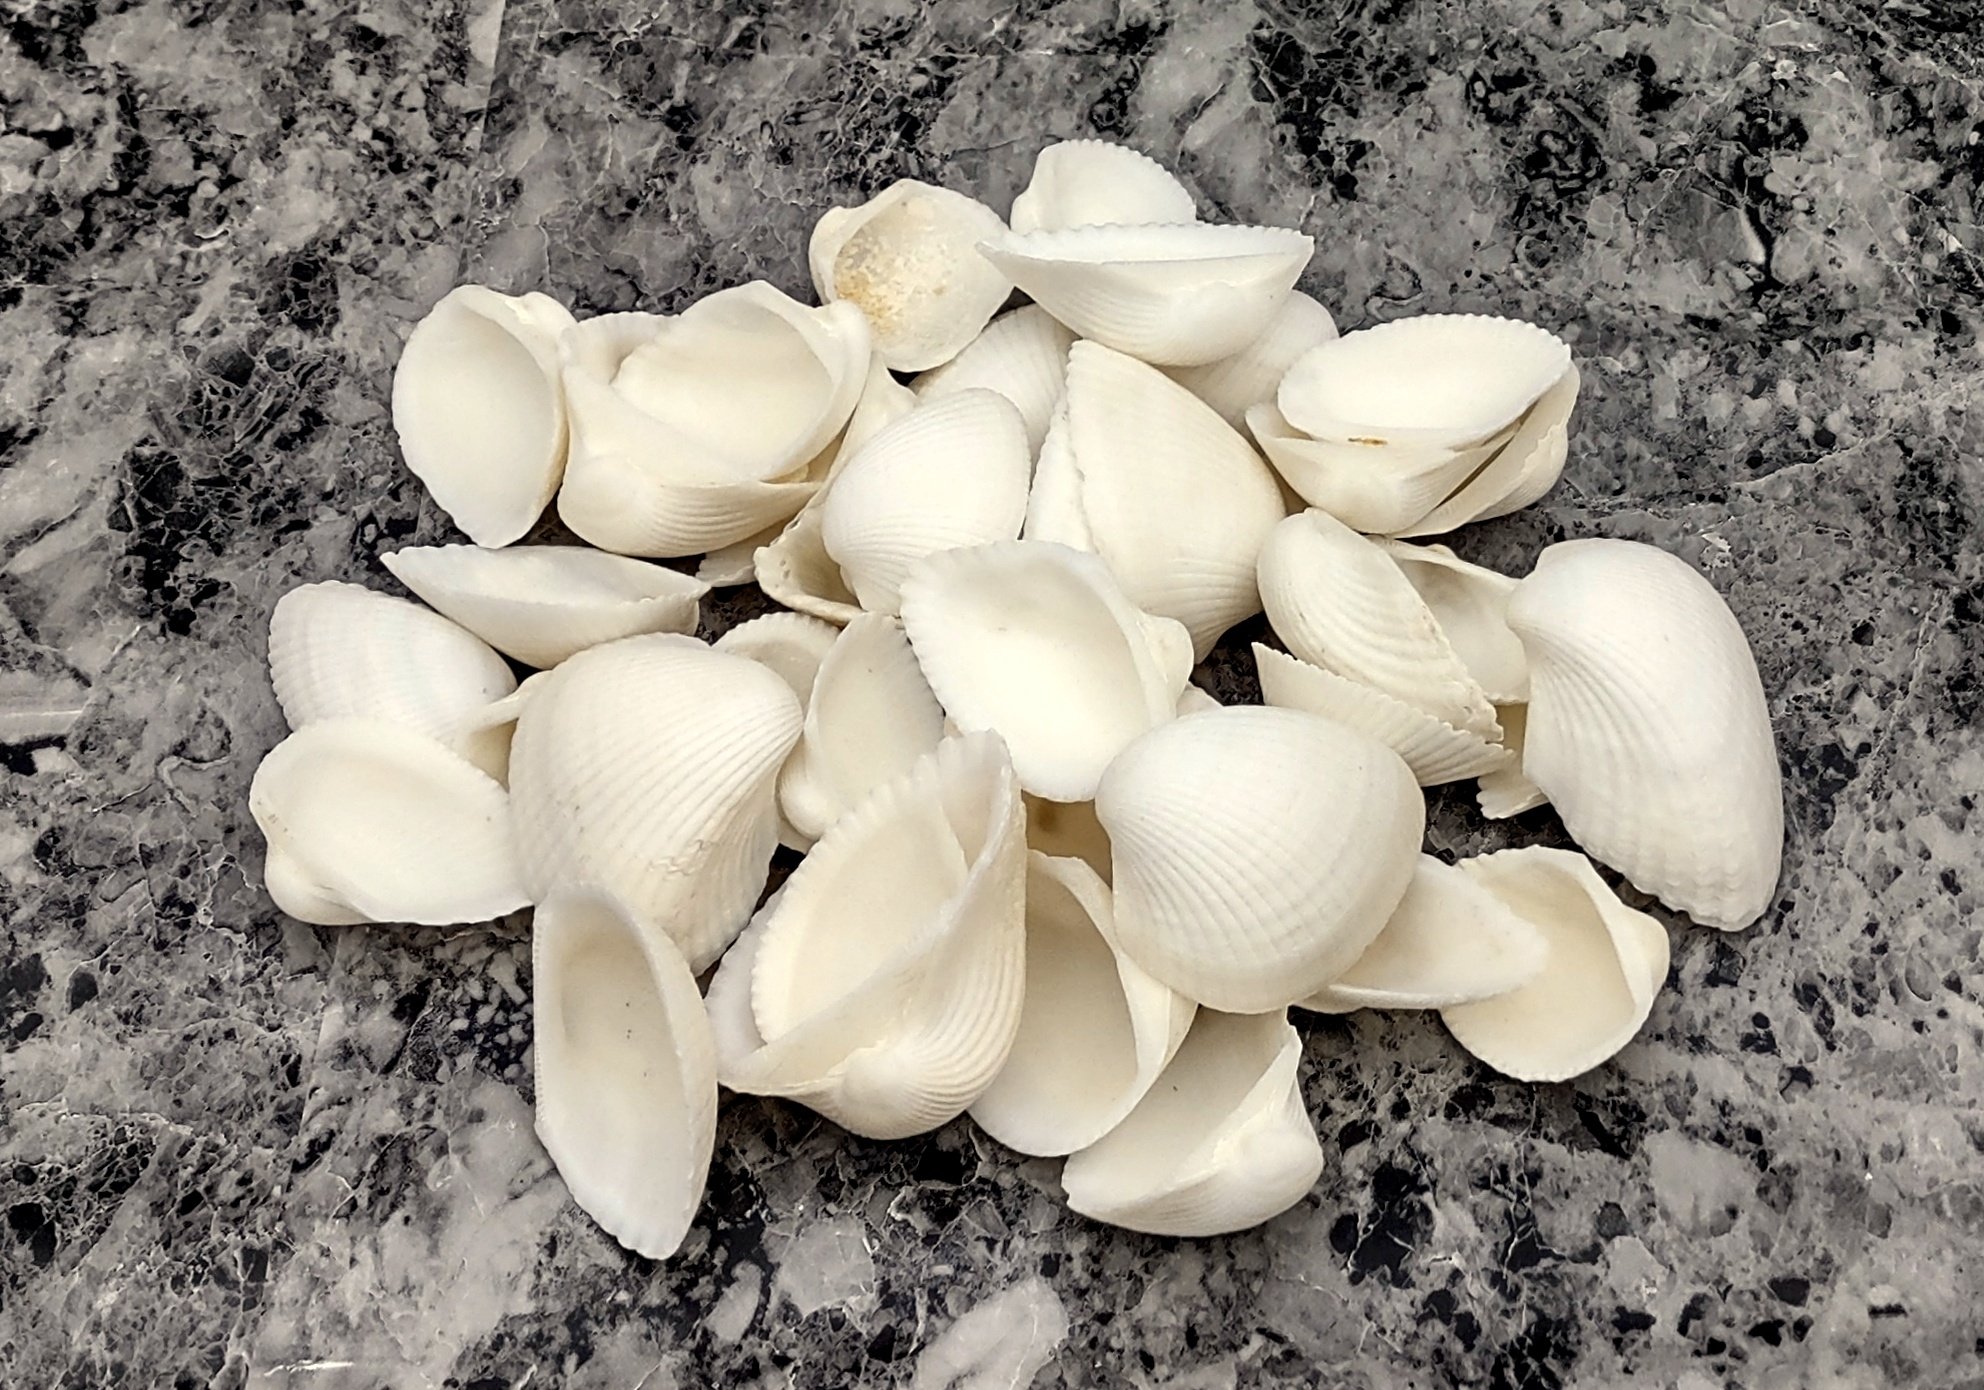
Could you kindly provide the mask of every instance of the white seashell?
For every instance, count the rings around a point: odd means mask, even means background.
[[[1706,925],[1739,930],[1768,907],[1779,873],[1783,834],[1781,785],[1767,704],[1753,656],[1738,623],[1717,591],[1685,562],[1653,546],[1594,538],[1551,545],[1508,600],[1508,621],[1528,653],[1531,680],[1522,769],[1546,794],[1581,847],[1666,903]]]
[[[1031,460],[1022,417],[1010,401],[992,391],[976,389],[937,397],[882,429],[845,465],[822,504],[822,541],[865,610],[894,614],[898,609],[900,584],[915,562],[934,552],[1015,538],[1025,517]]]
[[[1527,507],[1545,495],[1560,477],[1567,458],[1568,423],[1579,392],[1581,376],[1574,365],[1531,408],[1508,441],[1474,477],[1421,520],[1394,533],[1404,537],[1440,534],[1470,522],[1497,518]]]
[[[706,998],[717,1043],[720,1080],[735,1091],[793,1098],[858,1134],[883,1139],[928,1132],[959,1114],[990,1087],[1011,1050],[1021,1016],[1025,974],[1025,851],[1021,794],[997,737],[973,735],[947,742],[835,823],[723,959]]]
[[[819,669],[840,634],[840,629],[826,621],[796,613],[773,612],[747,621],[728,630],[712,643],[713,650],[751,658],[768,667],[790,687],[804,709],[810,700]]]
[[[529,904],[512,844],[510,801],[497,781],[418,730],[374,718],[329,718],[306,724],[270,751],[255,772],[249,795],[249,807],[268,844],[267,887],[281,909],[302,921],[328,925],[391,921],[435,925],[487,921]]]
[[[962,730],[995,730],[1004,738],[1024,789],[1056,801],[1089,801],[1110,760],[1146,731],[1171,719],[1192,665],[1189,639],[1177,623],[1142,613],[1125,598],[1105,565],[1096,557],[1045,542],[1013,541],[934,554],[924,560],[903,584],[903,619],[910,642],[939,701]]]
[[[1176,714],[1182,716],[1222,707],[1221,702],[1215,697],[1195,684],[1188,683],[1181,693],[1175,709]]]
[[[1037,155],[1029,185],[1013,202],[1010,221],[1014,233],[1049,232],[1100,224],[1193,223],[1196,219],[1195,201],[1178,179],[1154,159],[1128,147],[1101,140],[1085,139],[1048,144]]]
[[[808,259],[813,282],[824,304],[842,300],[860,307],[872,327],[875,345],[891,369],[917,372],[949,361],[975,337],[1011,294],[1011,281],[974,252],[977,242],[1004,234],[1005,223],[981,202],[950,190],[907,179],[897,181],[860,207],[830,209],[817,221],[809,242]]]
[[[1257,339],[1273,320],[1312,255],[1312,238],[1289,229],[1197,224],[1107,225],[1006,235],[981,244],[979,250],[1029,296],[1079,335],[1157,365],[1198,365],[1229,357]]]
[[[1459,451],[1414,452],[1379,441],[1314,439],[1294,428],[1271,400],[1252,405],[1246,416],[1248,428],[1281,477],[1308,504],[1327,511],[1357,531],[1369,533],[1416,532],[1418,524],[1494,456],[1510,436],[1501,434],[1480,445]]]
[[[710,588],[738,587],[752,583],[756,580],[756,555],[759,550],[774,542],[790,523],[790,518],[775,522],[743,539],[708,551],[703,555],[694,573],[694,578]]]
[[[1109,766],[1094,799],[1112,847],[1116,946],[1153,976],[1206,1006],[1232,1012],[1267,1012],[1307,997],[1348,969],[1382,928],[1410,883],[1424,826],[1425,803],[1408,768],[1390,748],[1343,725],[1292,710],[1239,705],[1179,718],[1138,739]]]
[[[509,752],[515,725],[525,704],[542,688],[546,672],[539,671],[526,678],[511,694],[472,711],[455,727],[454,746],[473,749],[472,763],[507,787]]]
[[[1528,699],[1527,660],[1520,642],[1507,625],[1506,604],[1518,581],[1496,571],[1461,560],[1445,545],[1420,546],[1379,538],[1376,546],[1391,558],[1431,612],[1441,632],[1473,678],[1495,704],[1518,704]]]
[[[1513,762],[1507,748],[1445,723],[1381,691],[1256,643],[1252,644],[1265,705],[1299,710],[1341,723],[1388,745],[1405,760],[1421,787],[1495,774]]]
[[[1067,356],[1075,335],[1036,305],[1026,305],[994,320],[953,360],[916,378],[912,386],[922,401],[969,388],[993,389],[1017,406],[1026,423],[1030,453],[1037,453],[1065,384]]]
[[[425,733],[452,748],[494,778],[504,774],[506,740],[485,733],[474,718],[486,706],[517,689],[511,669],[495,651],[463,627],[410,601],[334,580],[295,587],[278,600],[270,620],[269,656],[273,689],[292,730],[321,720],[353,717],[383,719]]]
[[[564,307],[541,293],[512,297],[480,286],[464,285],[449,292],[414,328],[399,359],[392,388],[392,421],[408,466],[462,531],[479,545],[504,546],[524,536],[556,491],[566,462],[567,420],[559,369],[558,340],[575,321]]]
[[[1548,948],[1543,970],[1517,989],[1486,1000],[1442,1009],[1443,1022],[1468,1052],[1499,1072],[1524,1081],[1565,1081],[1599,1065],[1626,1045],[1645,1021],[1669,966],[1669,936],[1658,921],[1623,904],[1580,853],[1532,846],[1460,861],[1459,868],[1543,934]]]
[[[1095,1143],[1124,1119],[1157,1079],[1186,1036],[1197,1006],[1149,977],[1110,946],[1110,887],[1081,859],[1052,858],[1029,851],[1026,887],[1026,980],[1023,1011],[1013,1051],[993,1084],[970,1109],[971,1117],[996,1140],[1024,1154],[1063,1156]]]
[[[694,971],[703,970],[743,926],[765,883],[776,832],[775,778],[802,725],[799,703],[783,679],[748,658],[711,650],[690,637],[655,633],[582,651],[549,673],[519,718],[511,752],[510,780],[516,835],[526,882],[539,900],[561,886],[594,885],[616,894],[640,919],[657,923],[680,944]]]
[[[623,904],[598,890],[561,889],[537,907],[532,926],[535,1129],[576,1203],[620,1244],[651,1259],[666,1259],[679,1248],[700,1205],[714,1146],[717,1105],[716,1052],[701,997],[679,949],[659,927],[639,922]]]
[[[1523,773],[1521,764],[1526,731],[1527,704],[1497,706],[1497,718],[1503,729],[1503,745],[1510,755],[1506,764],[1479,775],[1477,802],[1484,816],[1490,819],[1504,819],[1547,804],[1549,798]]]
[[[490,550],[472,546],[414,547],[381,555],[382,564],[423,600],[500,651],[529,666],[547,670],[585,647],[645,632],[694,632],[706,584],[669,569],[584,547],[546,545]]]
[[[848,624],[820,664],[806,707],[803,734],[782,768],[778,784],[780,809],[806,846],[826,832],[831,824],[883,783],[907,772],[921,757],[935,750],[944,735],[944,716],[897,621],[884,615],[863,613]]]
[[[1313,508],[1282,521],[1259,554],[1260,593],[1273,629],[1296,657],[1375,688],[1454,727],[1493,741],[1500,737],[1492,703],[1442,631],[1437,618],[1387,552],[1325,512]]]
[[[1541,929],[1512,911],[1468,873],[1423,853],[1406,894],[1382,931],[1348,971],[1299,1005],[1318,1012],[1341,1013],[1363,1008],[1396,1009],[1442,1008],[1503,995],[1531,981],[1544,967],[1549,951]]]
[[[1030,848],[1052,858],[1078,858],[1084,861],[1108,884],[1112,876],[1111,853],[1108,838],[1095,814],[1093,802],[1057,802],[1027,793],[1024,797],[1027,815],[1026,838]]]
[[[1233,355],[1200,366],[1167,368],[1167,374],[1215,410],[1236,430],[1244,429],[1250,407],[1273,402],[1281,380],[1292,363],[1314,346],[1338,336],[1332,315],[1315,298],[1298,290],[1290,294],[1259,336]]]
[[[1198,1237],[1240,1230],[1262,1223],[1299,1202],[1323,1171],[1324,1155],[1301,1094],[1298,1072],[1302,1042],[1283,1014],[1232,1015],[1201,1008],[1186,1039],[1161,1077],[1124,1121],[1095,1144],[1068,1159],[1061,1179],[1071,1209],[1092,1219],[1151,1234]]]

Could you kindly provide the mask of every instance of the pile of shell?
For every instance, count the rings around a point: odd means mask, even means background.
[[[1709,925],[1738,929],[1765,909],[1778,872],[1782,807],[1766,704],[1745,638],[1715,591],[1682,561],[1645,545],[1592,539],[1551,546],[1520,581],[1405,541],[1533,502],[1561,472],[1578,375],[1562,340],[1513,319],[1429,315],[1338,337],[1327,311],[1292,289],[1312,246],[1296,231],[1206,224],[1170,174],[1127,149],[1080,141],[1046,149],[1008,224],[973,199],[910,181],[819,221],[810,248],[817,309],[759,282],[714,294],[678,314],[573,318],[550,299],[459,288],[412,332],[394,384],[394,416],[408,463],[476,545],[402,549],[384,561],[432,609],[341,583],[303,586],[276,605],[269,646],[275,689],[295,733],[263,762],[251,791],[275,901],[310,923],[479,921],[534,903],[537,1129],[579,1203],[625,1245],[665,1257],[690,1227],[711,1155],[719,1087],[793,1099],[868,1137],[915,1135],[965,1113],[1017,1151],[1068,1156],[1062,1182],[1075,1211],[1143,1231],[1200,1236],[1259,1223],[1298,1200],[1322,1168],[1288,1009],[1435,1008],[1465,1050],[1514,1078],[1562,1080],[1608,1059],[1641,1027],[1668,966],[1663,925],[1622,903],[1581,854],[1529,847],[1448,863],[1421,853],[1425,785],[1475,777],[1491,817],[1551,802],[1578,843],[1651,895]],[[1187,678],[1224,629],[1264,607],[1288,653],[1255,647],[1267,707],[1223,708]],[[694,639],[706,586],[756,580],[792,610]],[[511,546],[553,498],[568,527],[596,547]],[[775,843],[812,852],[763,903]],[[630,558],[703,555],[698,578]],[[518,686],[499,652],[543,672]],[[1016,286],[1034,302],[994,319]]]

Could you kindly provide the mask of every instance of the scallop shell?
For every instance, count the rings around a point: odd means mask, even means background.
[[[707,994],[723,1084],[741,1092],[794,1098],[856,1133],[882,1140],[926,1132],[957,1116],[984,1093],[1005,1063],[1021,1020],[1025,972],[1025,851],[1021,797],[1003,748],[995,735],[951,739],[836,822],[725,957]]]
[[[278,907],[301,920],[327,926],[380,921],[438,925],[490,920],[529,904],[512,845],[510,804],[502,785],[435,740],[408,727],[372,718],[332,718],[309,722],[276,746],[261,762],[250,786],[249,807],[268,844],[267,886]]]
[[[1599,538],[1550,545],[1508,601],[1508,621],[1528,653],[1531,681],[1522,769],[1549,798],[1579,845],[1645,890],[1700,922],[1729,930],[1747,926],[1767,909],[1779,874],[1783,834],[1781,786],[1767,704],[1756,665],[1741,628],[1718,592],[1685,562],[1653,546]]]
[[[1313,252],[1312,238],[1290,229],[1195,224],[1087,226],[1060,231],[1009,233],[980,245],[982,253],[1043,308],[1078,334],[1156,365],[1198,365],[1229,357],[1260,337],[1286,299]]]
[[[1248,412],[1255,404],[1273,402],[1281,380],[1292,363],[1310,349],[1338,336],[1333,318],[1323,304],[1300,290],[1291,293],[1258,337],[1233,355],[1197,367],[1173,367],[1166,373],[1215,410],[1236,430],[1245,429]]]
[[[1669,966],[1669,936],[1658,921],[1623,904],[1581,854],[1533,846],[1462,860],[1459,868],[1544,935],[1548,949],[1544,968],[1519,988],[1487,1000],[1444,1008],[1441,1017],[1462,1047],[1495,1070],[1523,1081],[1565,1081],[1597,1066],[1625,1047],[1645,1021]]]
[[[935,367],[957,355],[977,335],[1010,295],[1012,283],[974,250],[978,242],[1003,235],[1006,226],[996,213],[966,195],[912,180],[899,180],[858,208],[833,208],[822,216],[812,232],[807,255],[813,281],[824,303],[845,301],[860,307],[872,327],[875,345],[891,369],[908,372]]]
[[[1036,795],[1070,803],[1089,800],[1110,761],[1141,734],[1171,718],[1192,666],[1189,639],[1176,623],[1142,613],[1125,598],[1105,565],[1094,556],[1043,542],[1014,541],[932,554],[903,583],[903,621],[924,673],[947,713],[964,731],[995,730],[1006,740],[1022,786]]]
[[[972,1118],[996,1140],[1026,1155],[1059,1156],[1090,1146],[1116,1126],[1144,1096],[1182,1043],[1197,1007],[1146,974],[1110,947],[1110,889],[1085,861],[1029,852],[1026,886],[1026,981],[1022,1016],[1012,1053],[994,1083],[971,1108]]]
[[[1547,804],[1549,798],[1522,771],[1521,763],[1526,731],[1527,709],[1525,704],[1497,706],[1497,718],[1504,731],[1503,744],[1510,756],[1506,764],[1479,775],[1477,802],[1484,816],[1490,819],[1504,819]]]
[[[1061,1179],[1071,1209],[1092,1219],[1155,1235],[1202,1237],[1245,1229],[1268,1220],[1301,1200],[1321,1174],[1325,1158],[1303,1102],[1298,1075],[1302,1041],[1282,1014],[1232,1015],[1201,1008],[1183,1045],[1157,1082],[1125,1120],[1095,1144],[1068,1159]]]
[[[1476,475],[1421,520],[1394,533],[1402,537],[1442,534],[1466,523],[1505,516],[1535,503],[1555,485],[1566,463],[1569,420],[1579,392],[1581,376],[1574,365],[1531,408],[1508,441]]]
[[[694,971],[705,969],[744,925],[766,879],[777,828],[775,776],[801,730],[800,704],[782,678],[750,659],[712,650],[688,637],[659,634],[625,639],[581,652],[555,669],[522,711],[513,741],[510,778],[517,842],[527,883],[540,900],[562,886],[595,885],[615,894],[641,919],[659,923],[678,942]]]
[[[278,600],[270,620],[269,657],[273,687],[290,728],[298,729],[320,720],[351,717],[383,719],[424,733],[451,747],[490,776],[500,779],[505,771],[507,739],[488,734],[476,719],[481,710],[517,689],[511,669],[496,652],[462,626],[407,600],[335,580],[295,587]]]
[[[969,388],[993,389],[1017,406],[1026,424],[1030,453],[1037,453],[1065,384],[1067,357],[1074,335],[1036,305],[1026,305],[994,320],[953,361],[917,377],[913,385],[918,398],[926,401]]]
[[[567,418],[559,371],[558,340],[575,321],[565,307],[537,292],[514,298],[480,286],[464,285],[449,292],[413,329],[396,368],[392,392],[392,419],[407,464],[457,526],[479,545],[501,546],[519,539],[536,520],[557,489],[566,462]]]
[[[1349,970],[1299,1005],[1318,1012],[1341,1013],[1363,1008],[1396,1009],[1444,1008],[1503,995],[1533,980],[1545,966],[1549,948],[1540,927],[1513,912],[1467,872],[1423,853],[1406,894],[1383,930]]]
[[[1348,727],[1298,711],[1237,705],[1179,718],[1138,739],[1110,765],[1095,796],[1096,811],[1113,847],[1116,946],[1151,975],[1204,1006],[1234,1012],[1267,1012],[1307,997],[1348,969],[1381,930],[1410,883],[1424,826],[1425,803],[1407,765],[1388,747]]]
[[[1095,814],[1093,802],[1056,802],[1026,793],[1026,838],[1030,848],[1052,858],[1079,858],[1095,870],[1105,884],[1112,876],[1110,845],[1107,836]]]
[[[715,1139],[717,1088],[715,1046],[700,994],[679,949],[659,927],[639,922],[623,904],[598,890],[561,889],[537,907],[532,926],[535,1129],[577,1204],[622,1245],[653,1260],[666,1259],[680,1247],[701,1202]]]
[[[1049,144],[1037,155],[1028,187],[1013,201],[1010,222],[1014,233],[1050,232],[1101,224],[1193,223],[1196,219],[1196,206],[1190,192],[1161,164],[1138,151],[1103,140],[1085,139]]]

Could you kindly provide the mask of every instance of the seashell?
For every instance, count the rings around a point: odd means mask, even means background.
[[[1552,801],[1570,834],[1589,854],[1696,921],[1731,931],[1749,925],[1768,907],[1778,877],[1783,837],[1781,785],[1767,706],[1758,671],[1741,628],[1717,591],[1685,562],[1650,545],[1594,538],[1548,546],[1508,600],[1508,621],[1528,654],[1531,683],[1522,770]]]
[[[656,926],[639,922],[622,902],[594,889],[560,889],[537,907],[532,925],[535,1129],[576,1203],[620,1244],[651,1259],[666,1259],[679,1248],[700,1205],[713,1152],[717,1111],[716,1057],[710,1026],[694,979],[674,942]]]
[[[558,341],[576,321],[562,305],[538,292],[515,297],[466,284],[448,292],[414,328],[398,361],[392,388],[392,419],[406,463],[456,525],[478,545],[501,546],[523,537],[557,491],[567,456],[567,417],[559,370]]]
[[[1563,1081],[1594,1068],[1624,1048],[1645,1021],[1669,967],[1669,936],[1657,920],[1622,903],[1582,855],[1566,850],[1532,847],[1503,851],[1460,861],[1459,868],[1542,934],[1548,946],[1543,970],[1515,990],[1482,1001],[1443,1008],[1442,1020],[1467,1052],[1499,1072],[1524,1081]]]
[[[1110,847],[1107,836],[1095,814],[1093,802],[1057,802],[1027,793],[1023,798],[1026,808],[1026,838],[1030,848],[1052,858],[1080,858],[1094,870],[1108,884],[1112,875]]]
[[[1283,1014],[1233,1015],[1202,1008],[1172,1062],[1127,1118],[1095,1144],[1068,1159],[1061,1180],[1071,1209],[1092,1219],[1150,1234],[1201,1237],[1241,1230],[1266,1221],[1300,1201],[1321,1174],[1325,1159],[1303,1101],[1298,1074],[1302,1042]]]
[[[1084,139],[1047,144],[1037,155],[1028,187],[1014,199],[1009,220],[1014,233],[1051,232],[1102,224],[1193,223],[1197,212],[1192,195],[1163,165],[1134,149],[1102,140]]]
[[[1150,363],[1171,366],[1201,365],[1234,355],[1263,334],[1292,289],[1314,250],[1311,237],[1289,229],[1195,223],[1085,226],[1061,231],[1011,232],[980,244],[980,252],[1044,309],[1079,335]]]
[[[1422,788],[1475,777],[1487,778],[1513,762],[1507,748],[1466,731],[1457,729],[1381,691],[1256,643],[1252,644],[1265,705],[1299,710],[1338,722],[1388,745],[1405,760]]]
[[[840,629],[826,621],[797,613],[774,612],[746,621],[726,631],[712,643],[713,650],[743,656],[767,666],[790,687],[804,709],[809,703],[820,666],[840,634]]]
[[[1259,564],[1260,593],[1272,627],[1294,656],[1375,688],[1454,727],[1495,742],[1500,736],[1492,704],[1440,627],[1438,619],[1387,552],[1325,512],[1313,508],[1281,522],[1262,549]]]
[[[1399,1009],[1443,1008],[1503,995],[1533,980],[1545,966],[1549,951],[1541,928],[1512,911],[1469,874],[1430,855],[1421,855],[1408,891],[1378,936],[1346,973],[1299,1004],[1303,1008],[1332,1014],[1364,1008]]]
[[[487,732],[474,718],[486,706],[517,689],[511,669],[495,651],[461,626],[408,600],[335,580],[295,587],[279,599],[270,618],[269,657],[273,689],[292,730],[321,720],[353,717],[382,719],[425,733],[458,752],[490,776],[500,778],[506,764],[505,739]]]
[[[806,847],[879,785],[907,772],[921,757],[935,750],[944,735],[944,716],[898,623],[885,615],[863,613],[843,629],[820,665],[806,705],[803,735],[781,769],[778,785],[780,809]]]
[[[1312,348],[1337,336],[1334,320],[1325,307],[1307,293],[1292,291],[1258,337],[1234,354],[1200,366],[1167,368],[1167,374],[1219,413],[1236,430],[1243,430],[1251,406],[1273,402],[1281,380],[1292,363]]]
[[[1413,451],[1379,442],[1314,439],[1293,427],[1272,400],[1252,405],[1245,416],[1248,428],[1280,476],[1308,504],[1329,512],[1357,531],[1369,533],[1419,532],[1417,524],[1474,475],[1512,437],[1506,433],[1461,451]]]
[[[1255,564],[1265,539],[1286,513],[1272,474],[1247,443],[1207,406],[1154,368],[1094,343],[1077,342],[1071,350],[1064,422],[1053,425],[1042,448],[1028,515],[1027,536],[1093,550],[1106,560],[1132,602],[1150,612],[1178,619],[1191,632],[1195,654],[1202,659],[1226,627],[1260,610]]]
[[[694,971],[704,970],[744,925],[765,883],[777,828],[775,775],[801,730],[800,704],[782,679],[753,660],[712,650],[685,636],[654,633],[582,651],[549,673],[518,719],[511,753],[510,780],[516,837],[526,883],[539,901],[561,886],[593,885],[615,894],[642,920],[656,922],[678,943]]]
[[[503,786],[431,737],[402,725],[374,718],[328,718],[310,722],[281,742],[261,761],[250,786],[249,807],[268,844],[267,886],[278,907],[299,920],[325,926],[384,921],[436,925],[486,921],[529,904],[511,841],[511,810]]]
[[[1496,571],[1461,560],[1445,545],[1420,546],[1381,538],[1374,543],[1393,560],[1434,617],[1440,631],[1477,684],[1497,705],[1523,703],[1528,695],[1527,660],[1520,642],[1507,625],[1506,604],[1518,581]]]
[[[1026,424],[1030,455],[1037,453],[1065,384],[1067,356],[1075,335],[1036,305],[1026,305],[994,320],[955,359],[916,378],[913,387],[919,399],[928,401],[963,389],[980,388],[993,390],[1009,399],[1019,410]]]
[[[996,1140],[1026,1155],[1061,1156],[1094,1144],[1124,1119],[1150,1088],[1183,1042],[1196,1010],[1194,1004],[1151,978],[1110,947],[1110,887],[1082,859],[1056,859],[1030,850],[1026,883],[1026,980],[1022,1015],[1013,1051],[992,1086],[971,1106],[971,1117]]]
[[[709,586],[672,570],[584,547],[546,545],[490,550],[472,546],[412,547],[381,555],[384,566],[427,603],[492,646],[528,666],[546,670],[588,646],[646,632],[693,632],[699,620],[699,602]]]
[[[774,542],[790,523],[790,519],[782,519],[741,540],[706,551],[693,574],[696,580],[711,588],[737,587],[753,583],[756,578],[756,557],[757,551]]]
[[[455,728],[457,744],[476,750],[471,761],[507,788],[509,753],[516,723],[525,704],[542,689],[546,672],[538,671],[528,677],[510,694],[470,712]]]
[[[1547,804],[1549,798],[1523,773],[1521,764],[1526,731],[1527,704],[1497,706],[1497,718],[1503,729],[1503,746],[1508,750],[1509,758],[1503,765],[1481,774],[1478,779],[1477,802],[1484,816],[1490,819],[1504,819]]]
[[[1179,716],[1223,707],[1221,701],[1197,685],[1189,682],[1181,693],[1174,712]]]
[[[1237,705],[1177,719],[1136,740],[1110,765],[1095,795],[1096,813],[1112,844],[1116,946],[1154,977],[1208,1007],[1231,1012],[1268,1012],[1309,996],[1349,968],[1383,927],[1411,880],[1424,827],[1425,803],[1407,766],[1386,746],[1341,724],[1291,710]]]
[[[822,504],[822,541],[865,610],[894,614],[898,609],[900,584],[914,563],[930,553],[1017,537],[1025,516],[1031,460],[1022,418],[1011,402],[991,390],[973,389],[929,400],[881,430],[846,464]]]
[[[809,242],[808,260],[813,282],[824,303],[848,302],[861,308],[872,327],[875,346],[890,367],[906,373],[936,367],[950,360],[975,338],[1011,294],[1012,282],[975,252],[977,242],[1004,234],[1005,223],[981,202],[950,190],[907,179],[899,180],[858,208],[832,208],[817,221]]]
[[[931,688],[957,726],[965,731],[996,730],[1005,740],[1023,788],[1038,796],[1069,803],[1089,800],[1110,761],[1142,733],[1171,719],[1192,666],[1189,639],[1176,622],[1142,613],[1125,598],[1101,559],[1046,542],[1013,541],[929,555],[903,584],[903,624]]]
[[[1025,852],[1021,796],[1003,747],[993,734],[950,740],[838,820],[726,955],[707,994],[722,1083],[740,1092],[793,1098],[858,1134],[885,1140],[926,1132],[954,1118],[986,1091],[1007,1059],[1020,1023],[1025,974]]]
[[[1574,365],[1531,408],[1508,441],[1475,476],[1421,520],[1394,533],[1402,537],[1441,534],[1463,524],[1507,515],[1530,505],[1546,494],[1560,477],[1567,458],[1568,423],[1579,392],[1581,376]]]

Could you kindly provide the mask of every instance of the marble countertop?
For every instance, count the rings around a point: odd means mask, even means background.
[[[0,52],[0,1186],[0,1382],[9,1386],[1142,1387],[1974,1386],[1984,1380],[1984,966],[1980,966],[1984,434],[1984,36],[1973,4],[1413,0],[937,0],[364,3],[46,0],[10,10]],[[1304,282],[1348,328],[1423,310],[1501,311],[1561,328],[1585,373],[1566,477],[1538,507],[1454,538],[1464,556],[1514,570],[1561,536],[1642,538],[1686,556],[1726,595],[1754,642],[1780,740],[1789,813],[1785,875],[1766,920],[1735,936],[1674,924],[1673,975],[1639,1041],[1573,1084],[1522,1086],[1471,1063],[1431,1017],[1306,1018],[1305,1090],[1328,1162],[1312,1195],[1258,1232],[1188,1243],[1129,1235],[1067,1214],[1052,1162],[1019,1159],[961,1121],[921,1140],[873,1145],[787,1105],[727,1099],[706,1207],[680,1256],[661,1267],[623,1253],[573,1206],[530,1130],[528,928],[311,930],[273,910],[244,793],[256,761],[284,732],[263,665],[269,608],[295,582],[342,577],[389,589],[381,546],[450,539],[450,524],[399,465],[386,410],[391,368],[410,323],[457,281],[547,290],[582,310],[665,309],[754,276],[804,294],[803,244],[818,213],[912,175],[1008,204],[1046,140],[1094,133],[1128,140],[1176,168],[1211,216],[1302,226],[1319,246]],[[1548,811],[1488,830],[1454,787],[1432,795],[1434,849],[1562,841]]]

